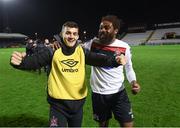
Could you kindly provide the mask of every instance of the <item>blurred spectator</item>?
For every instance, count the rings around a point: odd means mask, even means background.
[[[33,54],[35,51],[36,44],[33,43],[35,42],[31,39],[28,39],[27,43],[26,44],[26,54],[29,56],[33,55]]]

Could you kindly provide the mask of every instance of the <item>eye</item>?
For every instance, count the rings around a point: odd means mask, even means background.
[[[74,32],[73,35],[76,36],[79,34],[76,32]]]
[[[105,26],[100,26],[100,28],[98,29],[102,30],[103,29],[108,30],[112,27],[108,25],[103,25]]]
[[[111,28],[110,26],[104,26],[104,29],[107,30]]]
[[[69,35],[72,33],[68,31],[67,32],[66,30],[66,34]]]

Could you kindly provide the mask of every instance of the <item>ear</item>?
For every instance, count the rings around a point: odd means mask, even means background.
[[[79,38],[79,34],[77,37],[77,41]]]
[[[75,39],[78,40],[79,39],[79,35],[75,36]]]
[[[62,39],[62,32],[60,32],[59,35]]]
[[[118,29],[115,29],[115,34],[117,34],[118,33]]]

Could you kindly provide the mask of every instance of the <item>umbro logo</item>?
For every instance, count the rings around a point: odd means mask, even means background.
[[[75,67],[73,66],[77,65],[78,61],[76,61],[73,59],[68,59],[66,60],[62,60],[61,62],[66,65],[70,67]]]

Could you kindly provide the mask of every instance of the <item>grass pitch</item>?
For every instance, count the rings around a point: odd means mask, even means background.
[[[132,106],[135,119],[133,120],[136,127],[180,127],[180,78],[180,45],[163,45],[161,46],[138,46],[132,47],[132,55],[133,64],[137,77],[138,81],[142,87],[141,92],[137,95],[132,95],[130,89],[128,82],[126,80],[126,87]],[[22,71],[12,68],[9,64],[10,56],[12,51],[16,50],[20,51],[24,51],[25,49],[9,49],[0,49],[0,116],[0,126],[6,127],[17,126],[21,127],[26,126],[30,127],[41,126],[43,127],[48,126],[49,106],[46,100],[46,89],[47,77],[45,73],[40,74],[39,76],[38,72],[32,72]],[[91,94],[89,84],[90,70],[90,66],[87,66],[86,74],[86,83],[89,88],[89,92],[84,108],[83,127],[94,127],[98,126],[96,122],[92,120]],[[117,122],[113,118],[110,122],[110,126],[113,127],[119,126]]]

